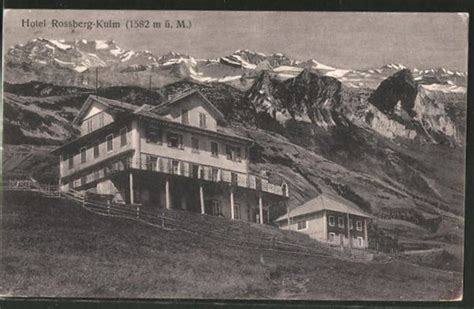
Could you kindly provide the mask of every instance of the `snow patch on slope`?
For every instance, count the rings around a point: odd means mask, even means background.
[[[49,40],[49,42],[50,42],[59,48],[63,50],[67,50],[72,48],[72,46],[71,45],[63,44],[64,40]]]
[[[434,83],[436,84],[423,85],[421,86],[427,90],[432,91],[437,91],[445,93],[466,93],[467,90],[466,87],[459,86],[451,84],[438,84]]]

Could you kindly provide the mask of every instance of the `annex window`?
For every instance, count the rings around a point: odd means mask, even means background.
[[[201,128],[205,128],[207,127],[206,118],[206,114],[202,113],[199,113],[199,124]]]
[[[344,228],[344,218],[340,217],[338,217],[338,227],[343,228]]]
[[[72,154],[70,154],[68,158],[68,165],[69,169],[72,169],[74,165],[74,155]]]
[[[215,157],[218,157],[218,143],[216,142],[211,142],[211,155]]]
[[[216,215],[216,216],[221,214],[220,204],[219,201],[215,200],[212,200],[211,203],[211,207],[212,215]]]
[[[329,241],[333,242],[335,239],[335,233],[331,232],[329,234]]]
[[[111,134],[106,137],[107,152],[109,152],[113,151],[113,134]]]
[[[120,131],[120,135],[121,147],[125,146],[126,144],[127,146],[127,128],[122,128]]]
[[[195,137],[193,137],[191,138],[192,144],[192,151],[195,152],[199,152],[199,139]]]
[[[168,133],[167,136],[168,147],[177,148],[183,149],[183,139],[182,135],[177,134],[173,133]]]
[[[362,231],[363,229],[362,225],[362,221],[356,221],[356,228],[358,231]]]
[[[234,219],[239,220],[241,219],[240,205],[238,204],[234,204]]]
[[[81,163],[85,163],[86,161],[86,147],[82,147],[80,150]]]
[[[181,112],[181,123],[186,124],[190,123],[189,122],[189,111],[186,109],[182,109]]]
[[[335,226],[335,220],[334,216],[329,216],[329,226]]]
[[[307,221],[305,220],[303,221],[299,221],[297,224],[297,230],[303,230],[307,228]]]
[[[353,220],[351,219],[349,219],[349,226],[350,230],[353,230],[354,228],[353,224]]]
[[[227,145],[226,148],[226,156],[228,160],[239,161],[241,161],[241,151],[240,147],[235,147]]]
[[[94,158],[98,158],[99,156],[99,144],[100,144],[98,141],[94,143],[93,148],[93,154]]]

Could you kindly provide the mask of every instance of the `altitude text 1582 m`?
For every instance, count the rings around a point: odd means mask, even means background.
[[[179,28],[190,29],[192,26],[192,22],[189,20],[179,20],[171,21],[169,20],[161,21],[139,20],[127,20],[125,24],[127,29],[131,30],[132,29],[143,29],[156,28],[154,29],[163,28]]]

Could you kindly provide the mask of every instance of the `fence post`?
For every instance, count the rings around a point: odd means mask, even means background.
[[[141,207],[137,206],[136,211],[136,218],[139,219],[139,212],[140,208]]]
[[[109,216],[110,214],[110,200],[107,200],[107,212]]]

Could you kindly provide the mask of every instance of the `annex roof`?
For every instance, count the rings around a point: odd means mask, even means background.
[[[371,218],[371,216],[359,210],[359,208],[353,203],[347,200],[337,196],[328,194],[322,194],[317,197],[311,200],[300,206],[293,209],[289,211],[290,217],[295,217],[319,212],[325,210],[330,210],[343,213],[348,213],[354,215]],[[277,222],[288,219],[288,214],[286,214],[276,219]]]

